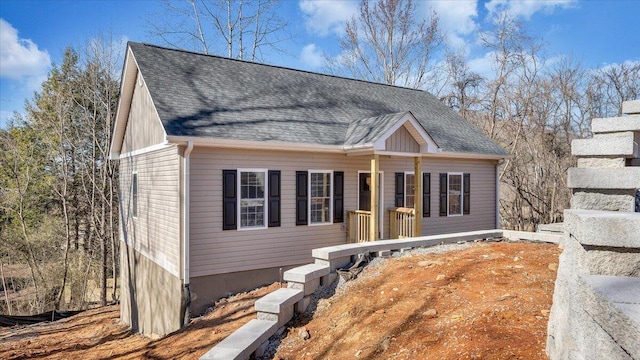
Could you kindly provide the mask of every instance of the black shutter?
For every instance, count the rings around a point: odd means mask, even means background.
[[[445,173],[440,173],[440,188],[439,195],[440,199],[439,208],[439,215],[442,216],[447,216],[447,205],[448,207],[447,199],[448,185],[448,181],[447,174]]]
[[[333,221],[335,223],[340,223],[344,222],[344,199],[343,201],[344,193],[344,172],[340,171],[334,171],[334,204],[333,208],[334,212]]]
[[[463,183],[463,214],[470,214],[470,176],[469,172],[464,174]]]
[[[296,225],[308,225],[307,214],[307,187],[308,171],[296,171]]]
[[[430,201],[430,173],[423,173],[422,177],[423,177],[422,181],[423,181],[422,185],[423,193],[422,203],[423,209],[422,208],[423,217],[430,217],[430,210],[431,206]]]
[[[281,172],[279,171],[273,171],[269,170],[268,173],[268,185],[269,189],[268,194],[268,227],[279,227],[281,224],[281,203],[280,199],[281,195],[281,184],[280,186]]]
[[[404,173],[395,173],[395,182],[396,180],[395,189],[395,207],[403,207],[404,205]]]
[[[237,170],[223,170],[223,230],[228,230],[237,229]]]

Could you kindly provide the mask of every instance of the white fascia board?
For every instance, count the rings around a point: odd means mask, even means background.
[[[127,48],[121,80],[120,93],[116,112],[114,128],[111,141],[109,155],[110,159],[118,159],[119,157],[126,129],[128,115],[129,113],[133,95],[133,89],[135,88],[138,70],[137,65],[133,59],[133,53],[128,45]]]
[[[184,144],[191,140],[195,146],[227,148],[244,149],[267,150],[297,151],[314,152],[337,153],[346,153],[341,145],[321,145],[315,144],[293,143],[262,141],[233,140],[227,139],[206,138],[183,136],[166,136],[167,143]]]
[[[372,146],[376,150],[386,150],[386,140],[396,132],[400,127],[405,125],[408,122],[416,131],[420,135],[421,139],[415,139],[421,146],[421,151],[426,152],[434,152],[438,151],[439,147],[418,121],[412,113],[409,111],[379,138]]]
[[[469,159],[482,159],[495,160],[508,159],[513,158],[513,155],[497,155],[489,154],[467,153],[453,152],[449,152],[441,151],[443,152],[429,153],[423,153],[422,155],[423,157],[438,158],[446,158]]]

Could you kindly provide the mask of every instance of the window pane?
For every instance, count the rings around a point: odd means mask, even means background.
[[[241,198],[240,201],[240,227],[263,227],[265,224],[265,197],[265,172],[241,172],[240,177]]]
[[[405,207],[409,208],[413,208],[415,203],[415,178],[414,174],[406,174],[405,177]]]
[[[312,173],[310,175],[310,223],[327,223],[331,222],[330,212],[331,194],[331,173]]]
[[[133,216],[136,217],[138,216],[138,178],[137,173],[133,173],[132,176],[132,198],[133,206],[132,213],[133,211]]]
[[[449,215],[457,215],[462,214],[461,200],[462,194],[462,175],[449,175],[448,204],[449,202]]]

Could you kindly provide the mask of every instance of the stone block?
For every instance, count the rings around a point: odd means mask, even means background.
[[[623,157],[617,158],[577,158],[577,167],[582,168],[621,168],[625,167],[627,159]]]
[[[307,307],[310,305],[311,301],[311,296],[306,296],[296,304],[296,311],[301,313],[306,311]]]
[[[391,255],[391,251],[389,250],[381,250],[383,251],[378,251],[377,254],[378,257],[384,257],[382,258],[390,257]]]
[[[319,278],[326,275],[330,272],[330,267],[325,265],[317,264],[308,264],[285,271],[283,277],[284,281],[291,281],[300,283],[304,283],[310,280]]]
[[[267,340],[258,346],[254,353],[255,357],[259,357],[257,358],[264,356],[265,352],[267,349],[269,345],[269,341]]]
[[[317,290],[320,285],[320,278],[316,278],[308,281],[304,283],[295,282],[293,281],[289,281],[287,287],[293,289],[302,290],[304,296],[307,296],[312,294]]]
[[[607,118],[594,118],[591,124],[592,132],[595,134],[608,133],[615,132],[636,131],[636,132],[640,131],[640,116],[636,115],[619,117]]]
[[[281,288],[268,294],[256,301],[254,306],[256,311],[260,312],[275,313],[279,313],[286,308],[291,307],[300,300],[302,299],[303,295],[302,290],[286,288]]]
[[[604,247],[633,248],[640,248],[640,213],[571,209],[573,210],[564,210],[565,230],[571,234],[580,244],[585,245]]]
[[[320,259],[316,258],[315,260],[315,264],[321,265],[329,267],[330,271],[330,273],[335,273],[337,269],[342,268],[348,265],[352,262],[351,257],[351,255],[347,256],[345,256],[338,258],[336,258],[329,260]]]
[[[568,168],[567,186],[572,189],[640,189],[640,167],[624,167],[626,168],[614,169],[582,168]]]
[[[574,191],[571,200],[571,208],[574,209],[596,210],[633,212],[635,208],[635,189],[617,190],[589,190],[579,189]]]
[[[638,158],[638,141],[640,141],[640,132],[619,132],[621,133],[596,134],[592,139],[576,139],[571,142],[571,147],[572,155],[577,156],[610,156],[634,158]]]
[[[580,276],[585,301],[583,305],[585,310],[604,331],[629,355],[634,359],[640,358],[640,311],[640,278],[604,276]]]
[[[257,349],[259,345],[268,340],[274,334],[278,327],[276,322],[264,320],[253,319],[244,325],[219,343],[213,348],[203,355],[200,359],[248,359],[253,352]]]
[[[550,243],[560,243],[564,237],[562,233],[529,232],[523,231],[503,230],[503,237],[507,238],[514,241],[522,240],[543,242]]]
[[[622,102],[622,113],[630,115],[635,114],[640,114],[640,100],[633,100],[629,101],[626,101]]]
[[[262,320],[276,322],[278,327],[284,326],[288,322],[292,319],[295,311],[296,304],[292,304],[281,309],[279,313],[274,313],[259,311],[257,313],[257,319]]]

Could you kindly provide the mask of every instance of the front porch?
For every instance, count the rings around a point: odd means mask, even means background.
[[[416,224],[415,208],[410,208],[401,207],[397,208],[391,208],[386,210],[389,217],[389,239],[398,239],[416,237],[416,228],[422,224]],[[348,211],[348,243],[358,243],[378,240],[371,238],[371,211],[361,210]]]
[[[359,176],[359,193],[366,193],[366,197],[360,196],[359,209],[347,211],[347,217],[348,243],[355,243],[375,241],[382,238],[381,225],[385,218],[389,218],[389,239],[396,239],[422,236],[422,215],[423,205],[422,201],[423,183],[420,175],[416,176],[415,174],[422,174],[422,158],[419,154],[413,157],[414,161],[413,173],[415,181],[413,183],[413,207],[404,207],[404,198],[399,202],[396,196],[395,207],[382,209],[381,202],[382,176],[370,176],[370,174],[380,174],[380,155],[375,153],[371,156],[369,175]],[[405,189],[398,189],[397,186],[405,186],[396,181],[396,193],[403,193]]]

